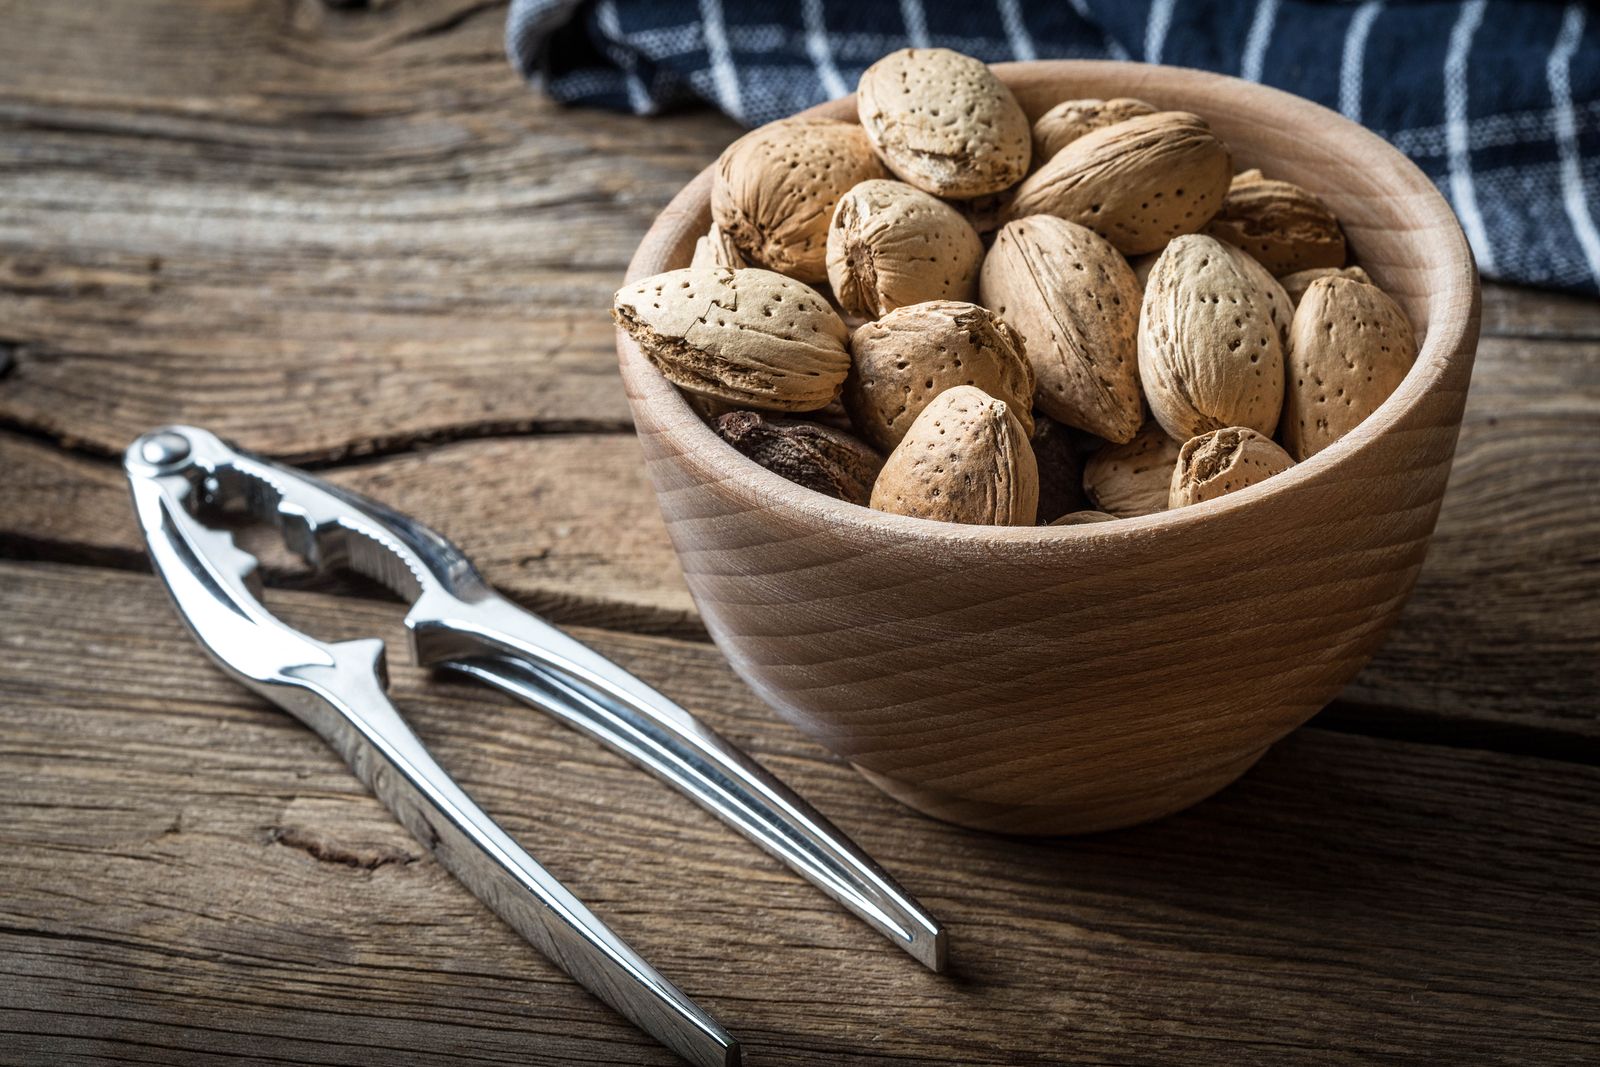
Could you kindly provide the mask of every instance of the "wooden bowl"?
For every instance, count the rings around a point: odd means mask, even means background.
[[[894,797],[930,815],[974,827],[1021,833],[1074,833],[1125,826],[1183,809],[1234,781],[1276,741],[1325,706],[1374,654],[1413,587],[1434,527],[1455,447],[1479,329],[1479,294],[1471,251],[1447,204],[1420,170],[1377,136],[1319,106],[1276,90],[1193,70],[1125,63],[1061,61],[998,66],[1031,118],[1066,98],[1130,96],[1203,115],[1234,151],[1236,170],[1255,165],[1319,194],[1342,219],[1356,260],[1404,307],[1423,342],[1417,363],[1394,395],[1348,437],[1289,471],[1239,493],[1172,512],[1102,524],[1031,528],[973,527],[879,513],[812,493],[765,470],[726,446],[619,331],[620,365],[655,491],[691,591],[712,637],[742,678],[767,702]],[[688,264],[695,238],[709,227],[709,167],[662,212],[631,262],[629,281]],[[811,113],[854,120],[854,97],[817,107]]]

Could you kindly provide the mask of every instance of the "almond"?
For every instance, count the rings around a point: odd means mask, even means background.
[[[1336,217],[1319,199],[1294,183],[1264,178],[1260,170],[1251,169],[1235,176],[1218,212],[1204,232],[1247,251],[1275,276],[1318,267],[1341,267],[1346,259],[1346,242]]]
[[[1033,433],[1034,373],[1025,356],[1021,336],[991,311],[975,304],[953,301],[931,301],[901,308],[858,328],[851,338],[852,368],[845,385],[844,401],[853,423],[868,441],[885,451],[898,445],[922,410],[945,391],[959,385],[974,386],[1007,403],[1027,434]]]
[[[1115,98],[1110,100],[1094,99],[1067,100],[1050,109],[1035,122],[1032,129],[1033,157],[1036,166],[1046,162],[1068,144],[1087,133],[1134,117],[1156,113],[1158,109],[1143,101],[1131,98]]]
[[[994,525],[1034,525],[1037,509],[1038,487],[1036,462],[1022,426],[1007,404],[974,387],[960,386],[945,391],[923,410],[885,464],[872,490],[871,507],[883,511],[960,523]]]
[[[1171,477],[1168,508],[1176,508],[1212,499],[1257,483],[1291,467],[1294,461],[1276,442],[1246,427],[1226,427],[1194,437],[1183,445]]]
[[[1337,276],[1315,280],[1306,290],[1296,310],[1291,329],[1283,439],[1289,452],[1302,461],[1341,438],[1381,405],[1406,376],[1418,353],[1416,337],[1402,309],[1377,286]]]
[[[1117,516],[1098,511],[1086,510],[1066,514],[1048,524],[1052,526],[1067,526],[1092,524],[1116,520]]]
[[[799,282],[770,271],[758,269],[684,268],[649,277],[617,291],[613,316],[668,381],[694,394],[765,410],[810,411],[824,407],[838,395],[849,368],[846,326],[819,293]]]
[[[883,464],[883,457],[847,432],[828,426],[749,411],[738,411],[722,415],[715,424],[719,435],[747,458],[793,482],[832,497],[865,506],[869,500],[874,481]]]
[[[1312,282],[1322,277],[1339,276],[1369,284],[1373,284],[1372,280],[1360,266],[1350,266],[1342,268],[1314,268],[1289,274],[1279,279],[1292,305],[1297,305]]]
[[[712,219],[752,265],[766,267],[808,283],[825,281],[827,232],[838,198],[861,181],[887,176],[858,125],[829,119],[794,118],[771,123],[744,135],[723,151],[715,166],[712,191]]]
[[[1130,442],[1119,445],[1108,445],[1090,456],[1084,466],[1084,489],[1090,500],[1102,511],[1121,517],[1131,517],[1159,512],[1166,509],[1173,470],[1180,450],[1180,444],[1173,440],[1158,423],[1150,419]]]
[[[1081,225],[1047,215],[1015,220],[1002,228],[983,264],[979,281],[980,300],[1020,332],[1037,379],[1036,406],[1053,418],[1119,443],[1133,438],[1142,420],[1136,348],[1140,294],[1132,269],[1111,244]]]
[[[1092,228],[1128,256],[1159,250],[1171,237],[1200,231],[1214,216],[1228,189],[1232,168],[1228,150],[1200,117],[1184,112],[1160,112],[1132,118],[1082,135],[1062,149],[1019,186],[1010,208],[1009,218],[1048,213]]]
[[[1138,333],[1138,366],[1152,414],[1173,438],[1184,440],[1224,427],[1245,426],[1269,436],[1276,428],[1283,402],[1284,364],[1281,338],[1272,314],[1273,300],[1255,284],[1231,247],[1205,235],[1185,235],[1172,240],[1152,269],[1145,294]]]
[[[887,166],[900,179],[928,193],[953,199],[967,199],[998,192],[1020,181],[1030,162],[1031,136],[1028,121],[1012,92],[980,61],[943,48],[911,49],[890,53],[862,72],[857,97],[860,124]]]
[[[1294,310],[1294,304],[1279,281],[1246,251],[1230,244],[1224,244],[1245,276],[1267,299],[1269,317],[1278,332],[1282,351],[1287,352],[1289,329]]]
[[[842,196],[836,207],[827,240],[828,280],[839,302],[849,312],[869,317],[882,316],[897,308],[930,300],[970,300],[975,296],[978,271],[983,255],[982,239],[957,209],[905,183],[888,180],[872,180],[860,183]]]
[[[749,266],[743,254],[714,221],[706,234],[697,239],[690,266],[698,268],[722,267],[732,269],[737,269]]]

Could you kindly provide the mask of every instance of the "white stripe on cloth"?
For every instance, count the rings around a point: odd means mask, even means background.
[[[816,70],[825,94],[830,99],[846,95],[850,90],[834,62],[830,47],[821,0],[804,0],[802,7],[807,52]]]
[[[1356,122],[1361,122],[1363,74],[1366,44],[1372,25],[1382,8],[1382,0],[1367,0],[1354,13],[1344,41],[1341,65],[1339,107],[1342,114]]]
[[[1278,10],[1278,0],[1259,0],[1247,36],[1241,60],[1240,77],[1250,81],[1260,81],[1266,52],[1272,37]]]
[[[925,48],[929,46],[930,42],[927,29],[925,13],[920,0],[901,0],[900,5],[902,18],[906,28],[908,41],[912,47]]]
[[[745,117],[737,72],[733,64],[725,27],[721,0],[700,0],[701,20],[719,106],[736,120]]]
[[[1160,63],[1165,40],[1171,21],[1175,0],[1153,0],[1147,19],[1145,43],[1145,61],[1152,63]]]
[[[597,21],[608,42],[606,54],[622,68],[625,78],[630,107],[635,114],[648,114],[652,109],[652,102],[648,91],[637,71],[637,60],[632,51],[609,42],[622,42],[623,34],[615,0],[600,0],[596,10]]]
[[[1556,138],[1560,162],[1561,182],[1564,206],[1575,236],[1587,262],[1591,278],[1600,284],[1600,235],[1588,205],[1577,142],[1576,124],[1570,84],[1570,65],[1582,36],[1586,19],[1584,4],[1580,1],[1567,6],[1559,35],[1547,63],[1547,78],[1555,109]]]
[[[1468,142],[1468,94],[1466,77],[1468,57],[1473,38],[1481,22],[1487,0],[1467,0],[1452,30],[1444,66],[1444,102],[1448,150],[1449,186],[1453,205],[1483,273],[1492,274],[1496,268],[1493,248],[1478,205],[1471,169],[1471,152]]]
[[[1132,58],[1124,46],[1107,31],[1102,28],[1102,34],[1108,54],[1112,60],[1125,61]],[[1093,27],[1100,27],[1101,23],[1088,7],[1087,0],[1069,0],[1070,5],[1076,14],[1086,23]]]
[[[1018,0],[997,0],[998,10],[1014,56],[1017,60],[1026,61],[1036,59],[1037,55],[1033,40],[1026,27]]]

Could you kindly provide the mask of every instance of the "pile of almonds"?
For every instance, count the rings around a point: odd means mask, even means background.
[[[903,49],[865,70],[858,89],[859,124],[803,117],[765,125],[734,142],[715,164],[711,230],[697,242],[691,267],[650,277],[616,293],[615,318],[663,375],[685,392],[729,444],[761,465],[819,492],[889,512],[971,524],[1076,524],[1136,516],[1208,500],[1269,478],[1335,442],[1388,398],[1414,362],[1418,345],[1404,313],[1348,256],[1339,220],[1304,188],[1248,170],[1235,174],[1229,149],[1199,116],[1131,99],[1064,100],[1030,125],[1013,95],[982,62],[942,49]]]

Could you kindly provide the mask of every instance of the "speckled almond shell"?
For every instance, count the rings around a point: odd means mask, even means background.
[[[1290,325],[1294,310],[1294,304],[1280,282],[1247,252],[1233,245],[1224,243],[1242,273],[1267,299],[1270,319],[1278,332],[1282,351],[1287,352]]]
[[[1229,151],[1200,117],[1184,112],[1161,112],[1133,118],[1085,134],[1068,144],[1020,185],[1008,211],[1010,219],[1046,213],[1086,225],[1108,239],[1118,250],[1129,256],[1158,250],[1174,236],[1201,231],[1220,207],[1232,177]]]
[[[1011,91],[980,61],[943,48],[912,48],[890,53],[862,72],[857,97],[860,124],[890,171],[907,183],[940,197],[965,199],[997,193],[1022,179],[1032,157],[1029,121]]]
[[[1216,429],[1243,425],[1270,437],[1277,426],[1283,402],[1284,364],[1281,338],[1272,317],[1272,299],[1252,282],[1231,248],[1205,235],[1185,235],[1172,240],[1152,269],[1145,292],[1138,334],[1138,366],[1151,413],[1174,439],[1185,440]]]
[[[1360,266],[1349,266],[1342,268],[1315,268],[1297,272],[1283,276],[1279,280],[1292,304],[1297,306],[1309,286],[1319,278],[1335,276],[1344,277],[1368,284],[1373,284],[1369,275]]]
[[[974,386],[1007,403],[1029,437],[1035,429],[1032,414],[1035,379],[1020,336],[993,312],[976,304],[954,301],[932,301],[904,307],[857,328],[851,338],[852,368],[843,393],[844,404],[860,434],[877,447],[888,451],[900,443],[919,414],[938,396],[957,385]]]
[[[974,387],[959,386],[943,392],[923,410],[885,464],[872,490],[871,507],[878,510],[951,522],[984,525],[1033,525],[1036,519],[1038,491],[1037,466],[1024,429],[1005,403]]]
[[[1035,121],[1032,130],[1034,166],[1041,166],[1068,144],[1087,133],[1134,117],[1156,113],[1158,108],[1135,98],[1115,98],[1110,100],[1094,99],[1068,100],[1056,105]]]
[[[1158,422],[1150,419],[1133,439],[1125,444],[1105,446],[1089,457],[1085,464],[1083,481],[1086,494],[1099,510],[1121,517],[1134,517],[1166,510],[1173,470],[1181,446],[1168,435]]]
[[[826,406],[838,395],[849,369],[848,332],[843,322],[819,293],[802,283],[765,269],[688,268],[651,276],[617,291],[613,316],[667,380],[689,392],[746,407],[776,411],[812,411]]]
[[[859,126],[830,119],[798,118],[777,121],[749,132],[725,149],[713,169],[712,219],[752,265],[769,268],[808,283],[825,281],[827,232],[838,198],[860,181],[888,177]]]
[[[1275,276],[1313,268],[1344,266],[1347,253],[1345,238],[1336,217],[1319,199],[1293,183],[1264,178],[1260,170],[1247,170],[1234,178],[1219,210],[1204,232],[1248,251]]]
[[[1245,488],[1290,468],[1294,461],[1276,442],[1246,427],[1229,427],[1215,430],[1191,439],[1183,445],[1171,477],[1168,508],[1176,508],[1212,499]]]
[[[1345,277],[1331,276],[1312,282],[1297,307],[1291,329],[1282,443],[1295,458],[1302,461],[1332,444],[1376,410],[1402,382],[1417,357],[1417,340],[1404,312],[1378,287]]]
[[[884,315],[895,309],[930,300],[972,300],[976,294],[977,277],[984,249],[978,233],[962,214],[948,204],[901,181],[871,180],[858,184],[839,199],[827,239],[827,280],[845,311],[870,318]]]
[[[1140,291],[1131,268],[1110,244],[1085,227],[1051,216],[1036,216],[1010,222],[999,232],[980,272],[980,302],[995,311],[1021,334],[1037,380],[1035,406],[1057,420],[1117,443],[1132,439],[1143,420],[1136,351]]]
[[[749,266],[744,256],[721,228],[713,222],[708,232],[697,239],[690,266],[697,268],[718,268],[739,269]]]

